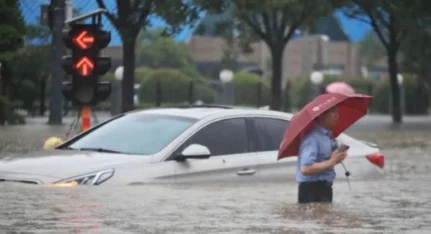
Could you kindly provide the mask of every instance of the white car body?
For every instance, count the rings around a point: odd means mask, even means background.
[[[289,121],[293,115],[288,113],[266,110],[239,108],[196,107],[189,108],[165,108],[136,111],[124,114],[139,120],[140,116],[166,116],[183,118],[192,118],[196,121],[170,141],[157,152],[147,155],[99,152],[83,150],[74,150],[60,149],[35,152],[28,155],[16,155],[0,159],[0,181],[16,181],[41,184],[51,184],[63,181],[70,182],[71,178],[77,177],[82,178],[93,173],[106,177],[102,185],[119,185],[165,183],[196,183],[275,182],[295,181],[297,157],[289,157],[277,161],[278,147],[264,150],[266,139],[257,140],[255,133],[263,131],[255,126],[253,121],[257,118],[261,124],[274,121],[282,126],[283,121]],[[218,126],[211,124],[229,123],[233,119],[239,123],[244,121],[246,129],[246,152],[218,155],[212,155],[207,158],[191,158],[180,160],[173,159],[173,154],[178,155],[178,149],[185,150],[189,145],[195,144],[187,149],[190,156],[198,152],[203,154],[208,150],[207,145],[193,143],[194,136],[210,126],[214,129]],[[351,174],[350,179],[359,179],[383,175],[383,165],[378,166],[367,159],[367,155],[377,155],[382,159],[382,155],[377,147],[355,139],[345,134],[341,134],[337,140],[350,146],[347,159],[343,162]],[[87,132],[76,136],[63,144],[73,146],[73,142],[86,134],[90,135],[96,135],[98,128],[103,129],[103,123],[94,127]],[[336,166],[337,180],[345,178],[345,171],[341,164]],[[120,145],[127,145],[127,135],[114,140]],[[285,127],[278,127],[277,138],[280,132],[284,133]],[[211,144],[221,139],[211,138],[217,134],[210,136]],[[164,133],[159,131],[150,134],[163,136]],[[230,136],[226,134],[221,140],[228,141]],[[162,131],[170,131],[171,127],[167,126]],[[98,138],[108,138],[113,136],[102,135]],[[204,141],[204,136],[195,139]],[[221,130],[220,135],[229,131]],[[72,179],[74,181],[83,181],[83,179]],[[125,117],[117,117],[112,120],[120,119]],[[280,139],[276,139],[279,145]],[[260,151],[249,149],[261,149]],[[224,120],[229,122],[219,122]]]

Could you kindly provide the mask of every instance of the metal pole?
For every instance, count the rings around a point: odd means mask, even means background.
[[[257,107],[260,107],[261,105],[261,99],[262,93],[261,95],[262,91],[262,84],[260,81],[257,85]]]
[[[65,20],[66,22],[72,19],[73,17],[73,1],[71,0],[66,0],[65,4],[66,8],[65,15]]]
[[[405,98],[405,91],[403,83],[399,84],[400,88],[400,92],[401,104],[401,111],[402,115],[405,115],[406,113]]]
[[[54,20],[52,47],[52,69],[51,84],[50,107],[49,124],[62,124],[62,104],[63,98],[61,90],[62,90],[63,71],[61,65],[62,58],[63,54],[62,33],[63,28],[64,24],[65,12],[65,4],[64,0],[50,0],[52,1]]]
[[[73,4],[72,0],[65,0],[65,21],[68,21],[72,19],[73,15]],[[63,116],[67,116],[69,112],[69,102],[63,98],[64,102],[63,104],[64,112]],[[64,24],[64,28],[69,28],[70,26],[66,24],[65,26]],[[66,78],[66,77],[67,76],[63,77]]]
[[[111,116],[115,116],[121,113],[121,91],[122,93],[121,86],[121,81],[116,80],[112,82],[113,91],[111,94]]]
[[[159,107],[161,106],[162,99],[162,95],[161,82],[162,81],[158,80],[156,82],[156,106]]]
[[[194,96],[194,81],[190,81],[189,86],[188,94],[189,104],[191,105],[193,104]]]

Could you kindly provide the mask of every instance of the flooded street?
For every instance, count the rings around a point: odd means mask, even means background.
[[[345,181],[335,182],[334,187],[334,205],[306,205],[300,206],[296,204],[297,185],[290,183],[231,185],[170,185],[56,188],[15,184],[11,185],[0,185],[0,233],[308,233],[431,233],[431,188],[429,184],[431,180],[431,132],[387,131],[377,132],[351,132],[352,136],[378,143],[386,157],[385,166],[387,175],[384,179],[372,181],[351,181],[352,191]],[[0,128],[0,155],[12,152],[25,152],[41,148],[45,139],[53,135],[64,137],[67,128],[41,126],[30,130],[24,127],[14,127]]]

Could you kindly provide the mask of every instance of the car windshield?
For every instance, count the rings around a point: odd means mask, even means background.
[[[119,152],[129,154],[150,155],[160,151],[179,135],[196,121],[196,119],[175,116],[146,114],[129,114],[106,123],[92,131],[66,145],[61,148],[74,149],[91,150],[103,152]]]

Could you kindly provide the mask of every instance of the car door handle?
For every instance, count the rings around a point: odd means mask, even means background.
[[[252,169],[245,168],[239,171],[237,171],[237,175],[240,176],[246,176],[253,175],[257,172],[256,171]]]

